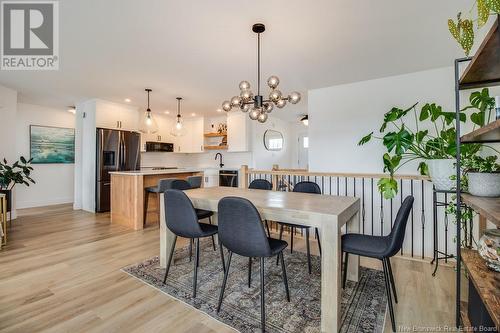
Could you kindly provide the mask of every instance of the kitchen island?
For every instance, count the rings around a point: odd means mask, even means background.
[[[190,176],[197,175],[203,176],[203,169],[183,168],[177,169],[151,170],[125,171],[110,172],[111,176],[111,223],[124,225],[135,230],[142,230],[144,225],[158,224],[159,220],[159,199],[154,199],[152,195],[148,203],[146,218],[146,223],[144,223],[144,213],[145,187],[157,186],[160,179],[169,178],[175,178],[184,179]]]

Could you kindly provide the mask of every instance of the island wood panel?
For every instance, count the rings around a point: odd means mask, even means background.
[[[185,179],[190,176],[197,175],[204,176],[198,173],[186,172],[187,173],[171,174],[166,174],[144,175],[143,184],[144,188],[153,186],[157,186],[160,180],[168,178]],[[159,195],[155,194],[149,194],[148,206],[147,208],[146,225],[159,223]],[[146,194],[144,190],[144,198]]]
[[[190,176],[201,174],[197,172],[185,172],[173,173],[169,172],[164,174],[145,175],[140,173],[136,174],[123,174],[119,173],[111,174],[111,222],[122,225],[137,230],[143,229],[145,188],[151,186],[157,186],[160,179],[173,178],[185,179]],[[158,195],[150,195],[148,202],[148,207],[146,220],[148,224],[158,223],[159,210],[158,209]]]

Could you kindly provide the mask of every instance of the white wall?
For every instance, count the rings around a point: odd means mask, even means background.
[[[33,207],[73,202],[74,182],[74,164],[34,164],[32,178],[37,182],[28,187],[24,186],[18,186],[15,199],[17,208]],[[49,108],[35,105],[19,103],[17,111],[16,130],[16,143],[15,145],[17,154],[29,158],[30,154],[30,125],[36,125],[74,128],[75,124],[75,116],[65,110]]]
[[[292,129],[291,123],[274,117],[269,117],[265,124],[260,123],[256,121],[253,121],[252,125],[252,142],[253,166],[258,169],[263,169],[267,170],[271,169],[274,164],[276,164],[283,168],[290,168],[291,164],[293,141],[291,127]],[[264,145],[263,137],[266,130],[275,130],[282,133],[284,138],[283,149],[280,151],[268,151]]]
[[[0,125],[1,123],[0,132],[0,159],[6,158],[9,163],[11,164],[19,158],[15,148],[16,128],[17,100],[17,93],[16,91],[0,85]],[[12,212],[11,217],[15,218],[16,214],[15,210],[16,208],[15,201],[12,204]],[[13,192],[14,198],[16,194],[16,186]]]

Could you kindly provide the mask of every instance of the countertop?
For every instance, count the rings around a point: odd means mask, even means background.
[[[176,169],[169,169],[159,170],[145,169],[134,171],[121,171],[109,172],[110,174],[125,175],[138,176],[154,175],[171,174],[175,174],[193,172],[193,173],[198,172],[204,172],[203,168],[180,168]]]

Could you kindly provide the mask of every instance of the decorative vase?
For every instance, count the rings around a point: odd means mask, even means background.
[[[469,193],[475,196],[488,197],[500,197],[500,173],[484,173],[468,172],[468,189]]]
[[[438,190],[451,190],[456,186],[456,181],[451,179],[450,180],[451,176],[455,175],[456,171],[455,163],[455,159],[432,159],[426,161],[429,170],[430,176],[434,186]]]
[[[484,234],[480,239],[478,245],[478,252],[482,258],[486,261],[486,265],[491,269],[497,272],[500,272],[500,229],[487,229]]]

